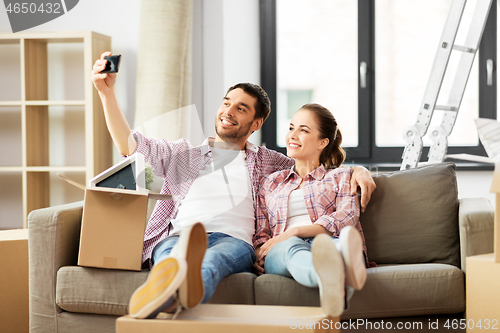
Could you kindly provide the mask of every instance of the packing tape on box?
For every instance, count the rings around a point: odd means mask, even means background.
[[[117,200],[121,200],[123,196],[122,194],[118,193],[110,193],[109,195],[112,199]]]

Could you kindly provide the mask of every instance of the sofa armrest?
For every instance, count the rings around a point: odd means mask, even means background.
[[[51,207],[32,211],[28,216],[29,272],[29,286],[30,332],[57,332],[56,315],[62,311],[56,304],[56,282],[57,272],[61,266],[77,265],[80,231],[83,207],[83,201],[70,204]]]
[[[461,267],[464,272],[466,271],[466,257],[476,255],[484,254],[493,252],[494,232],[494,210],[488,199],[484,198],[466,198],[460,199],[459,210],[459,227],[460,241]]]

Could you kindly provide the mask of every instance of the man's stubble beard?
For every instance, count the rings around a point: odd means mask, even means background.
[[[234,131],[230,131],[229,133],[222,133],[225,131],[219,131],[218,125],[216,122],[215,129],[218,136],[218,137],[227,142],[236,142],[243,138],[247,136],[250,131],[251,125],[252,127],[252,122],[250,122],[247,127],[243,127],[238,130]]]

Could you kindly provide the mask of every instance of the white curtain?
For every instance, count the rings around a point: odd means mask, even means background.
[[[190,134],[190,121],[191,85],[192,30],[193,0],[141,0],[140,28],[137,61],[136,104],[134,122],[134,128],[147,136],[152,138],[174,140],[184,137],[189,138]]]

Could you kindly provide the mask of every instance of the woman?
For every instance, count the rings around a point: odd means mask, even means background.
[[[335,119],[329,110],[318,104],[306,104],[294,114],[290,124],[290,129],[286,137],[287,155],[295,159],[295,166],[288,170],[276,172],[264,178],[261,183],[257,206],[257,220],[256,233],[253,239],[257,259],[254,266],[258,274],[269,273],[292,277],[301,284],[310,287],[319,287],[321,303],[325,313],[333,317],[339,316],[344,309],[345,284],[357,290],[362,288],[366,279],[366,249],[359,219],[360,211],[358,197],[351,194],[350,181],[352,172],[350,168],[337,168],[345,161],[345,153],[341,147],[342,136]]]

